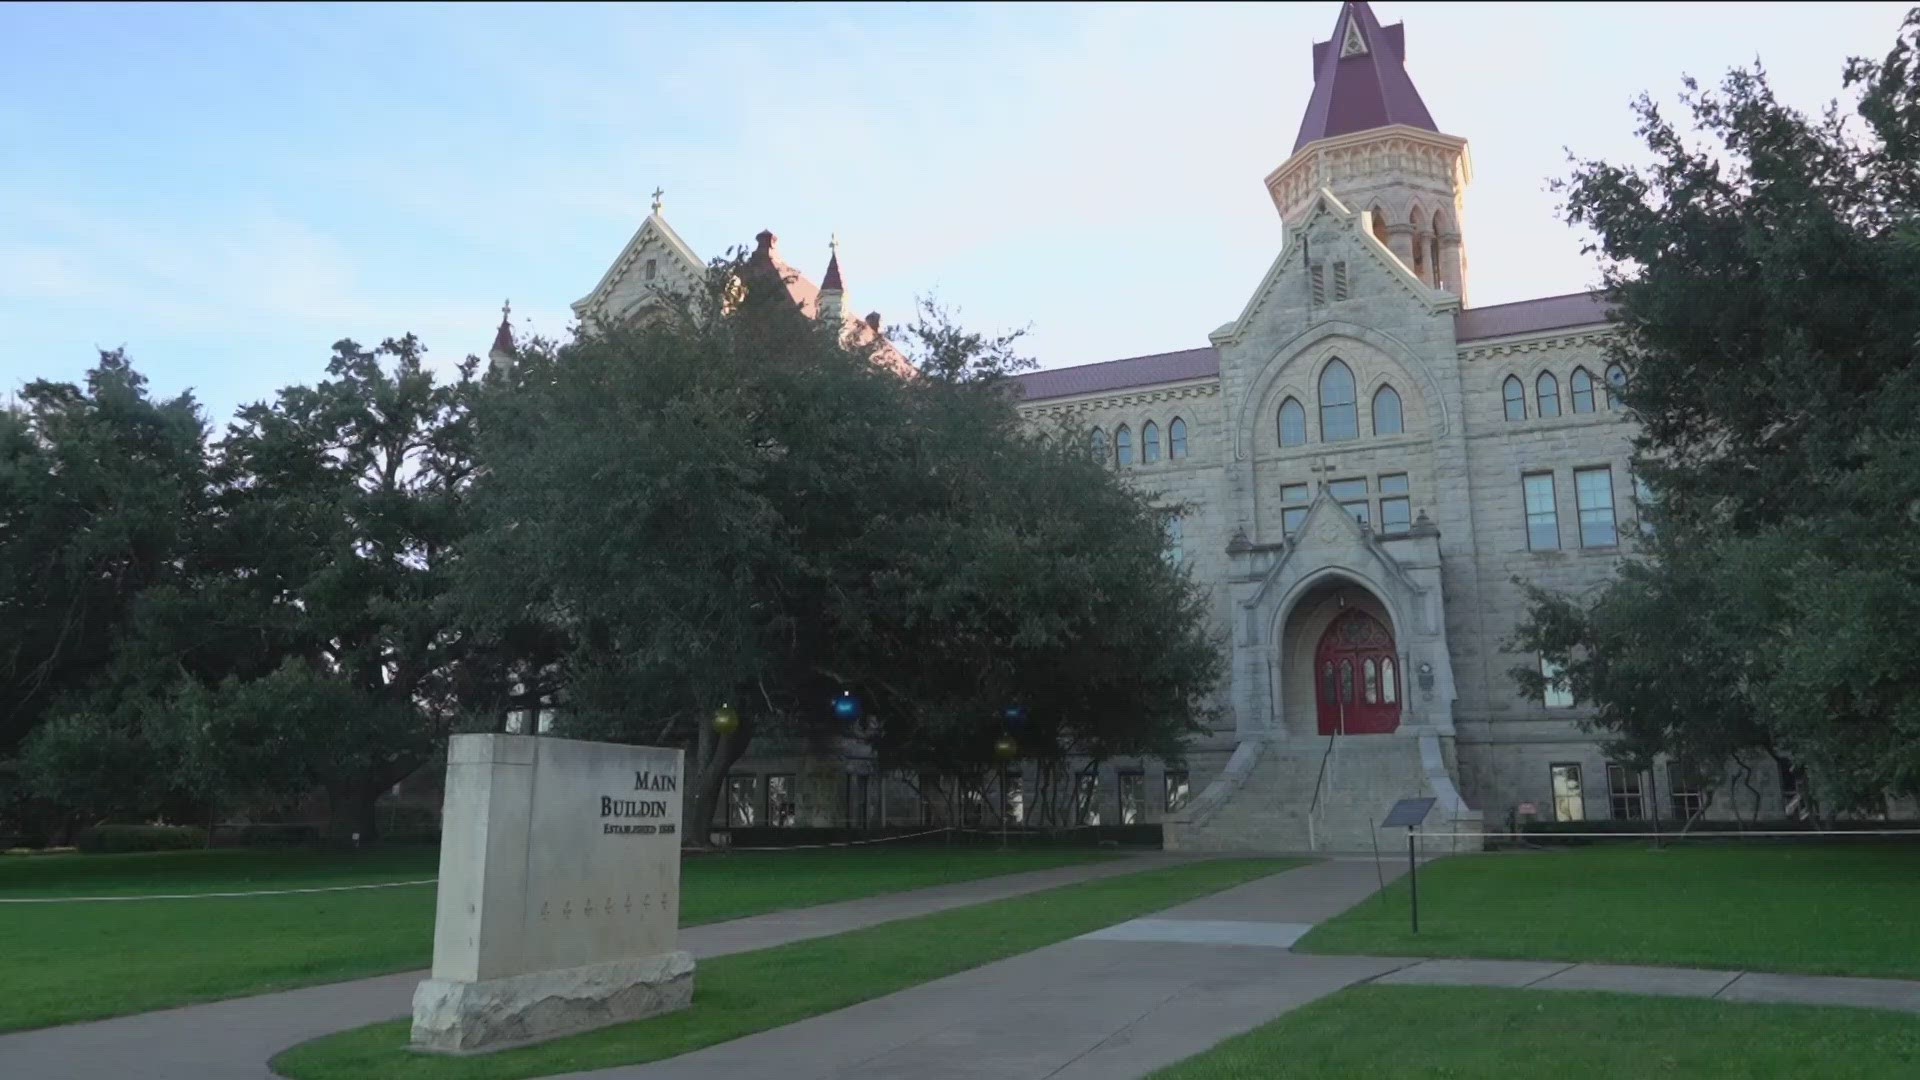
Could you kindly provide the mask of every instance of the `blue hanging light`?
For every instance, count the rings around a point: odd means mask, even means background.
[[[1019,733],[1025,729],[1028,717],[1026,707],[1020,704],[1011,704],[1004,708],[1001,715],[1006,728],[1010,732]]]
[[[856,722],[861,718],[863,711],[860,699],[849,690],[843,690],[832,700],[831,707],[835,719],[841,722],[851,724]]]

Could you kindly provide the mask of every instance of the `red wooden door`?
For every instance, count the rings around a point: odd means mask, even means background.
[[[1315,654],[1315,682],[1319,731],[1321,735],[1389,733],[1397,729],[1400,718],[1399,670],[1391,634],[1378,620],[1363,611],[1350,610],[1335,619],[1324,634]]]

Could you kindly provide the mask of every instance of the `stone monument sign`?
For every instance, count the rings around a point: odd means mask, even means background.
[[[694,962],[678,948],[682,751],[509,734],[454,735],[449,746],[432,973],[414,995],[412,1043],[417,1050],[468,1054],[507,1048],[683,1008],[692,1001]]]

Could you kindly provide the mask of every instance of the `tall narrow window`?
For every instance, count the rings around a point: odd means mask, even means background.
[[[1654,495],[1644,479],[1635,472],[1632,476],[1632,482],[1637,530],[1643,538],[1651,538],[1654,534],[1654,527],[1649,517],[1654,501]]]
[[[1591,413],[1595,411],[1593,379],[1584,368],[1577,368],[1571,377],[1571,393],[1574,413]]]
[[[1096,460],[1105,463],[1108,459],[1108,439],[1106,434],[1102,429],[1095,427],[1089,434],[1089,449],[1092,457]]]
[[[1375,436],[1395,435],[1403,433],[1403,419],[1401,398],[1391,386],[1383,386],[1374,395],[1372,409],[1373,432]]]
[[[1584,820],[1584,800],[1582,788],[1580,765],[1572,763],[1551,765],[1551,786],[1555,820],[1564,822]]]
[[[1183,521],[1180,515],[1168,515],[1165,523],[1166,553],[1168,561],[1177,565],[1183,560]]]
[[[1547,684],[1544,690],[1543,701],[1547,708],[1571,708],[1574,704],[1574,698],[1569,687],[1564,684],[1564,670],[1543,656],[1540,659],[1540,671]]]
[[[1390,535],[1407,532],[1410,527],[1410,512],[1409,487],[1407,473],[1395,474],[1383,474],[1379,479],[1381,522],[1381,533]]]
[[[1608,547],[1618,544],[1610,469],[1606,467],[1574,470],[1582,547]]]
[[[1384,658],[1381,663],[1382,695],[1383,702],[1387,704],[1394,704],[1397,699],[1397,675],[1395,661],[1391,658]]]
[[[1283,534],[1290,539],[1304,519],[1307,512],[1309,500],[1309,488],[1306,483],[1282,485],[1281,492]]]
[[[1076,800],[1079,813],[1079,823],[1084,826],[1096,826],[1101,824],[1101,809],[1099,803],[1099,778],[1097,773],[1082,773],[1076,777]]]
[[[1349,293],[1347,264],[1343,261],[1336,261],[1333,265],[1333,298],[1336,302],[1348,299]]]
[[[1371,520],[1368,493],[1368,485],[1365,478],[1333,481],[1328,484],[1329,492],[1356,521],[1364,526],[1371,525]]]
[[[1163,775],[1164,795],[1164,808],[1166,813],[1174,813],[1185,808],[1189,800],[1189,781],[1187,772],[1169,771]]]
[[[1134,464],[1132,438],[1130,430],[1127,426],[1123,425],[1116,429],[1114,437],[1118,464],[1122,467],[1128,467]]]
[[[1560,547],[1555,500],[1554,481],[1551,472],[1523,475],[1523,489],[1529,550],[1554,550]]]
[[[1141,771],[1122,771],[1117,774],[1119,825],[1132,825],[1144,823],[1146,810],[1145,777]]]
[[[1561,411],[1557,379],[1552,373],[1543,373],[1536,379],[1536,392],[1537,412],[1540,417],[1558,417]]]
[[[1516,376],[1509,376],[1504,380],[1503,387],[1505,418],[1510,421],[1525,420],[1527,415],[1524,386]]]
[[[1282,447],[1290,447],[1304,445],[1306,441],[1306,426],[1304,409],[1298,401],[1290,397],[1283,402],[1279,409],[1278,418],[1279,442]]]
[[[1622,405],[1620,398],[1620,392],[1625,386],[1627,378],[1624,368],[1618,364],[1610,364],[1605,372],[1607,399],[1607,406],[1609,410],[1618,410]]]
[[[1607,773],[1609,802],[1612,818],[1620,820],[1639,820],[1646,816],[1640,772],[1616,763],[1608,763],[1606,767]]]
[[[1161,452],[1159,429],[1156,423],[1149,420],[1143,427],[1141,434],[1141,461],[1146,464],[1156,463],[1160,460]]]
[[[1186,459],[1188,453],[1188,448],[1186,424],[1183,419],[1176,417],[1169,424],[1169,459],[1174,460]]]
[[[1349,367],[1337,358],[1327,364],[1320,377],[1319,384],[1320,417],[1323,441],[1338,441],[1358,438],[1357,411],[1354,377]]]
[[[1324,264],[1316,263],[1310,267],[1311,291],[1311,299],[1314,304],[1321,304],[1326,302],[1325,273]]]
[[[1378,703],[1378,673],[1376,662],[1373,658],[1366,658],[1363,663],[1363,698],[1366,704],[1372,705]]]

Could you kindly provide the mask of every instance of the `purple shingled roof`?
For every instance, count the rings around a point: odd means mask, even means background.
[[[1219,376],[1219,354],[1212,346],[1184,351],[1156,354],[1092,364],[1030,372],[1014,377],[1024,402],[1116,391],[1138,387]],[[1455,314],[1456,341],[1463,342],[1609,322],[1606,305],[1598,293],[1582,292],[1464,310]]]
[[[1201,348],[1070,367],[1030,372],[1015,377],[1015,382],[1021,387],[1023,399],[1028,401],[1107,392],[1128,388],[1219,376],[1219,357],[1217,351],[1210,346]]]
[[[1608,306],[1599,293],[1582,292],[1462,310],[1455,315],[1455,339],[1460,342],[1609,322]]]
[[[1296,140],[1294,151],[1316,140],[1398,124],[1439,132],[1406,71],[1403,24],[1382,28],[1366,2],[1344,3],[1329,41],[1313,45],[1314,88]],[[1341,54],[1352,24],[1357,24],[1356,30],[1366,50],[1343,58]]]

